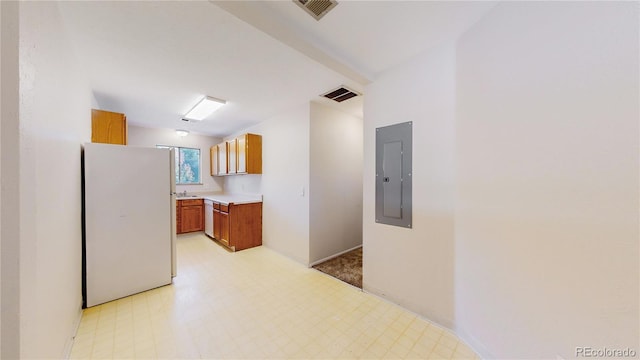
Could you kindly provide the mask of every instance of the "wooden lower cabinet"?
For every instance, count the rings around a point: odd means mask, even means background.
[[[203,206],[187,206],[181,208],[181,227],[182,233],[198,231],[203,231],[204,227]]]
[[[214,202],[214,237],[224,245],[235,251],[241,250],[262,245],[262,203],[238,204],[221,205],[221,204]]]
[[[214,202],[213,206],[214,208],[213,213],[214,211],[213,217],[214,225],[213,230],[214,238],[219,240],[221,237],[221,224],[222,218],[221,220],[220,204],[215,202]]]
[[[179,234],[181,233],[181,210],[180,201],[176,201],[176,233]]]
[[[220,236],[219,238],[220,242],[221,242],[227,246],[231,247],[232,245],[230,244],[229,237],[229,214],[221,211],[220,214]]]
[[[177,232],[178,234],[204,230],[204,203],[202,199],[193,199],[191,200],[177,200],[177,210],[176,212],[177,216],[176,222],[177,224]]]

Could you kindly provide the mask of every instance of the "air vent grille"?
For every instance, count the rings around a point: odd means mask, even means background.
[[[325,94],[321,95],[322,96],[335,101],[338,102],[342,102],[351,98],[358,96],[359,94],[354,91],[347,88],[343,86],[340,87],[334,90],[332,90]]]
[[[293,2],[297,4],[301,7],[315,19],[319,20],[338,4],[336,0],[293,0]]]

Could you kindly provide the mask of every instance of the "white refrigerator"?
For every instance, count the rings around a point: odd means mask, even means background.
[[[175,205],[175,168],[173,150],[93,143],[86,143],[83,147],[83,289],[84,307],[90,307],[171,283],[176,272],[175,249],[176,230]]]

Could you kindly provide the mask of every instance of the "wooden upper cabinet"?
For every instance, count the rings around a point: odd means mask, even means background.
[[[262,174],[262,136],[254,134],[243,134],[234,139],[226,141],[211,148],[211,176],[241,174]]]
[[[247,134],[239,136],[236,140],[237,144],[237,173],[247,173],[246,148],[247,140]]]
[[[127,145],[128,137],[128,133],[126,117],[124,114],[107,111],[92,109],[92,134],[91,141],[95,143],[103,143]]]
[[[230,140],[226,141],[228,154],[228,169],[227,173],[230,174],[235,174],[237,169],[236,167],[237,163],[237,159],[236,154],[237,154],[236,139],[232,139],[234,140]]]
[[[262,138],[260,135],[252,134],[243,134],[236,139],[237,143],[237,173],[242,174],[262,174]]]
[[[215,145],[210,148],[210,172],[211,176],[215,176],[219,175],[219,170],[218,168],[219,164],[218,151],[218,147],[219,146]]]
[[[225,142],[217,145],[218,153],[218,161],[219,159],[217,170],[218,168],[218,175],[226,175],[228,172],[228,158],[227,143]]]

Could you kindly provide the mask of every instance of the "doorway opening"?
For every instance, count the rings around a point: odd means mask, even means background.
[[[313,268],[354,286],[362,289],[362,245],[360,247],[313,266]]]

